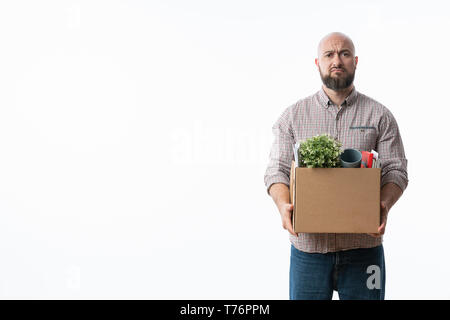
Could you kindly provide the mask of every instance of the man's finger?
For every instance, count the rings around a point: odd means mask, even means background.
[[[286,228],[289,232],[291,234],[295,236],[296,236],[298,235],[294,232],[292,224],[290,220],[288,222],[287,220],[286,226],[287,226]]]
[[[381,237],[381,234],[368,234],[371,236],[375,238],[377,238]]]

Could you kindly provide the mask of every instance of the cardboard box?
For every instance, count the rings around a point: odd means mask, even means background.
[[[294,206],[293,217],[293,227],[295,232],[318,233],[377,233],[380,225],[380,194],[381,168],[311,168],[295,167],[294,160],[291,167],[290,184],[290,199]]]

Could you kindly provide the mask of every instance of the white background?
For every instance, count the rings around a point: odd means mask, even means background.
[[[409,187],[391,211],[384,241],[387,271],[386,299],[449,299],[449,198],[448,193],[449,123],[448,81],[449,77],[448,10],[447,1],[166,1],[54,1],[1,1],[0,12],[0,297],[5,299],[90,298],[157,299],[288,299],[289,240],[272,199],[266,193],[263,178],[272,139],[271,127],[282,111],[294,102],[316,92],[322,84],[314,63],[318,42],[327,32],[342,31],[354,40],[359,61],[355,82],[356,89],[386,105],[397,119],[408,159]]]

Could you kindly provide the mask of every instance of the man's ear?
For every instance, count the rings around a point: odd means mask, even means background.
[[[318,58],[315,58],[315,63],[317,67],[319,67],[318,62]]]
[[[355,56],[355,69],[358,63],[358,56]]]

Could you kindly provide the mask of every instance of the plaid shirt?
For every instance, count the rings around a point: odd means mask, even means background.
[[[340,108],[330,100],[322,88],[317,93],[299,101],[286,109],[272,127],[274,139],[269,158],[269,163],[265,173],[264,180],[268,192],[271,185],[275,183],[282,183],[289,186],[290,180],[290,166],[293,159],[293,146],[297,141],[301,141],[316,135],[327,133],[338,139],[342,144],[342,149],[353,148],[369,151],[374,150],[378,152],[382,167],[381,176],[381,187],[389,182],[395,183],[404,191],[408,185],[407,162],[400,134],[395,118],[385,106],[353,89]],[[383,240],[366,234],[326,233],[298,233],[297,237],[289,234],[291,243],[298,249],[305,252],[315,252],[322,253],[359,248],[368,248],[380,245]]]

